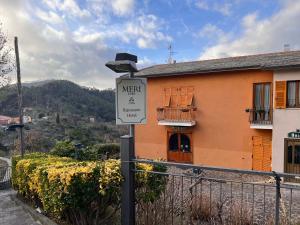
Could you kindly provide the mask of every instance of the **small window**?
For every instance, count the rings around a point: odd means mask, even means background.
[[[300,81],[288,81],[287,84],[287,107],[290,108],[300,108]]]
[[[259,83],[254,85],[254,108],[258,110],[265,109],[270,109],[271,105],[271,83]]]
[[[287,152],[288,150],[287,155],[287,159],[288,163],[292,163],[292,156],[293,146],[289,145],[291,146],[288,146],[288,148]]]
[[[294,160],[294,164],[300,164],[300,145],[295,145]]]
[[[272,103],[271,96],[271,83],[256,83],[258,84],[254,84],[254,121],[269,121],[271,118],[270,111]]]
[[[178,139],[178,135],[176,134],[172,134],[169,139],[169,150],[172,151],[178,151],[179,147]]]
[[[189,152],[191,151],[190,140],[188,136],[184,134],[181,134],[180,137],[180,150],[184,152]]]

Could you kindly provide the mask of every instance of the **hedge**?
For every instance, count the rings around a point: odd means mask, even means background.
[[[112,224],[111,219],[118,211],[120,206],[120,190],[122,179],[120,172],[120,161],[114,159],[103,161],[90,161],[82,162],[66,157],[60,157],[42,153],[34,153],[26,155],[22,160],[19,156],[13,158],[12,165],[12,180],[13,186],[21,195],[30,200],[37,206],[41,207],[45,212],[57,218],[64,219],[73,224]],[[142,193],[137,192],[137,196],[144,201],[154,201],[161,193],[165,187],[165,180],[153,173],[137,173],[137,188],[150,190]],[[152,165],[138,164],[137,168],[147,171],[157,170],[165,172],[165,168],[161,167],[154,168]]]
[[[75,144],[71,141],[69,140],[65,140],[63,141],[58,141],[54,147],[51,151],[51,154],[56,156],[65,157],[70,157],[79,160],[101,160],[109,158],[113,158],[115,159],[120,158],[120,146],[121,145],[112,143],[104,144],[98,144],[90,146],[80,148],[76,148]]]

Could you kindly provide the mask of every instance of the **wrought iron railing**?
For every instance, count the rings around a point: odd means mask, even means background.
[[[7,189],[11,187],[11,167],[9,166],[1,166],[0,169],[0,190]]]
[[[133,170],[135,174],[146,174],[153,177],[153,182],[160,181],[163,177],[165,183],[165,187],[161,189],[161,193],[149,201],[139,200],[137,196],[141,196],[141,190],[136,189],[136,202],[136,212],[135,216],[137,224],[175,225],[192,224],[250,224],[272,225],[287,224],[300,224],[300,187],[296,185],[292,185],[282,182],[284,178],[294,178],[298,179],[296,174],[289,174],[269,172],[208,167],[185,164],[162,162],[155,162],[147,160],[134,160],[133,164],[140,163],[168,167],[165,172],[139,170],[135,169]],[[143,189],[145,196],[151,192],[151,190]]]
[[[157,108],[157,120],[160,121],[180,122],[190,122],[195,121],[195,115],[196,107],[188,106],[190,107],[163,107]]]
[[[249,112],[249,120],[250,124],[265,125],[272,125],[273,123],[273,110],[270,108],[255,108],[253,109],[246,109],[246,112]]]

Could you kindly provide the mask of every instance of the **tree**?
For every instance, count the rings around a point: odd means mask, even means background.
[[[12,51],[13,49],[8,45],[7,41],[8,41],[7,37],[4,33],[2,28],[2,24],[0,22],[0,87],[6,86],[10,82],[10,78],[6,75],[9,73],[13,70],[14,66],[12,55]]]
[[[60,117],[58,112],[56,115],[56,123],[59,124],[60,124]]]

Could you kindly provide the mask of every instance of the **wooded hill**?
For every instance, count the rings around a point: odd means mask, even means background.
[[[115,117],[115,94],[113,90],[101,90],[82,87],[72,82],[65,80],[49,80],[49,81],[30,83],[23,86],[23,104],[24,108],[31,108],[31,110],[37,113],[45,113],[45,115],[53,113],[57,113],[65,115],[77,115],[83,117],[93,117],[99,121],[103,121],[107,122],[114,121]],[[0,89],[0,114],[10,116],[17,116],[18,112],[17,91],[16,84]]]

